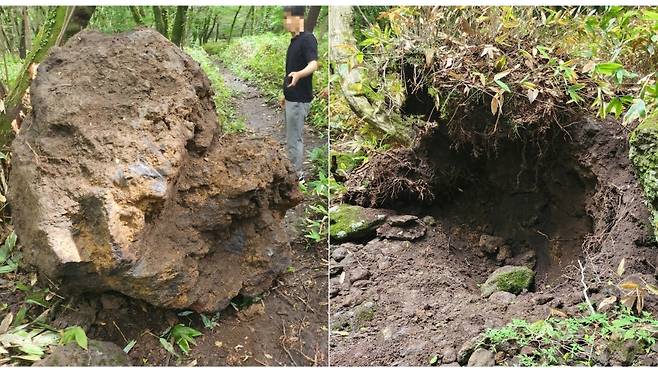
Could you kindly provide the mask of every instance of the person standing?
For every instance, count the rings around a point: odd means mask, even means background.
[[[313,98],[312,75],[318,68],[318,60],[317,41],[313,33],[304,31],[304,20],[305,6],[285,6],[284,11],[284,28],[291,33],[291,40],[286,55],[286,74],[283,87],[286,129],[286,143],[288,156],[293,164],[300,181],[303,180],[303,162],[304,158],[303,141],[303,126],[310,109],[310,105]]]

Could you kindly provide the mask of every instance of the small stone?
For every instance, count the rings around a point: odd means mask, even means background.
[[[454,362],[450,363],[443,364],[439,367],[460,367],[460,364],[457,362]]]
[[[331,277],[332,276],[337,275],[343,272],[343,267],[342,265],[332,264],[329,271]]]
[[[333,283],[330,287],[329,292],[329,294],[331,298],[335,297],[339,294],[340,290],[340,287],[337,285],[333,285]]]
[[[128,357],[123,351],[122,348],[113,343],[94,340],[89,340],[87,350],[80,347],[77,343],[73,342],[63,346],[57,346],[53,348],[52,353],[47,356],[43,359],[34,363],[33,366],[132,366]]]
[[[504,245],[500,247],[496,256],[496,261],[500,263],[504,263],[507,259],[511,257],[512,253],[511,249],[509,245]]]
[[[494,353],[483,348],[479,348],[473,352],[468,361],[467,366],[472,367],[489,367],[495,365],[495,357]]]
[[[461,365],[466,365],[471,355],[474,351],[479,341],[480,337],[476,336],[465,342],[461,347],[457,354],[457,362]]]
[[[504,244],[504,240],[503,238],[485,234],[483,234],[480,238],[478,246],[485,252],[489,254],[495,254]]]
[[[522,347],[519,353],[522,355],[530,356],[534,353],[536,349],[534,347],[530,346],[525,346],[523,347]]]
[[[427,225],[432,226],[436,225],[436,221],[434,218],[434,217],[427,215],[429,216],[425,216],[422,218],[422,222]]]
[[[358,280],[357,282],[356,280],[352,286],[356,288],[362,288],[367,286],[371,284],[372,282],[369,280]]]
[[[378,262],[378,266],[379,270],[384,270],[388,269],[391,265],[391,263],[387,257],[380,259]]]
[[[448,347],[443,350],[442,355],[442,362],[445,363],[451,363],[456,362],[457,358],[457,353],[454,347]]]
[[[410,222],[418,220],[418,216],[408,215],[402,215],[398,216],[390,216],[389,219],[389,223],[393,226],[404,226]]]
[[[338,247],[334,249],[331,256],[335,261],[339,262],[345,258],[346,255],[347,257],[348,252],[346,248],[342,247]]]
[[[353,283],[360,280],[364,280],[369,279],[370,275],[369,271],[363,268],[359,267],[358,267],[350,271],[350,282]]]
[[[538,295],[532,298],[532,303],[535,305],[542,305],[547,303],[553,300],[555,298],[551,295],[545,294],[541,295]]]
[[[492,293],[490,297],[489,296],[489,301],[493,302],[500,305],[507,305],[515,300],[516,296],[515,294],[503,291],[499,291]]]

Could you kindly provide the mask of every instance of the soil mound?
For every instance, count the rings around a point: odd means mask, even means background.
[[[261,293],[288,264],[288,239],[282,222],[285,211],[302,200],[290,164],[272,140],[223,135],[217,124],[210,83],[197,63],[155,31],[147,29],[114,35],[85,31],[71,38],[63,48],[55,48],[39,68],[31,89],[33,111],[12,146],[13,159],[9,195],[16,232],[22,242],[26,259],[51,279],[62,279],[63,286],[85,291],[114,290],[167,308],[192,308],[198,311],[213,311],[225,308],[236,295],[251,296]]]

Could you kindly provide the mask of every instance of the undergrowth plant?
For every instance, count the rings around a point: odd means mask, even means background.
[[[227,132],[242,132],[246,130],[246,124],[243,118],[238,116],[231,101],[233,95],[231,91],[226,85],[218,70],[218,68],[204,49],[200,47],[192,47],[184,49],[194,60],[198,62],[205,73],[211,82],[214,92],[214,101],[219,123],[222,128]]]
[[[578,317],[553,317],[531,323],[524,320],[515,320],[501,328],[487,330],[481,338],[478,347],[486,348],[496,352],[506,343],[519,349],[525,347],[530,348],[531,352],[516,355],[522,366],[553,366],[557,365],[590,366],[597,365],[596,356],[603,351],[620,347],[624,341],[633,340],[639,345],[642,353],[648,353],[656,341],[655,335],[658,331],[658,321],[648,311],[637,316],[628,308],[622,306],[608,313],[597,312]],[[582,311],[588,310],[584,306]]]

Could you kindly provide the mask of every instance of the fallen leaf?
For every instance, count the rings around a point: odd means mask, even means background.
[[[550,316],[556,316],[564,318],[567,318],[568,316],[569,315],[565,312],[556,308],[551,308],[553,307],[549,308]]]
[[[619,287],[623,289],[629,290],[633,290],[639,288],[639,286],[637,283],[630,281],[629,282],[621,283]]]
[[[598,310],[601,311],[607,307],[611,306],[612,305],[617,301],[617,297],[616,296],[613,296],[606,298],[599,303],[598,306]]]
[[[625,258],[622,258],[619,265],[617,269],[617,275],[621,277],[623,274],[625,270]]]
[[[9,327],[13,320],[13,316],[14,317],[12,312],[9,312],[5,317],[0,324],[0,334],[2,334],[6,332],[9,328]]]
[[[596,65],[597,64],[593,61],[590,61],[584,65],[581,71],[583,73],[587,73],[593,70]]]
[[[533,103],[537,97],[539,93],[539,91],[535,89],[529,89],[527,92],[527,97],[530,103]]]

